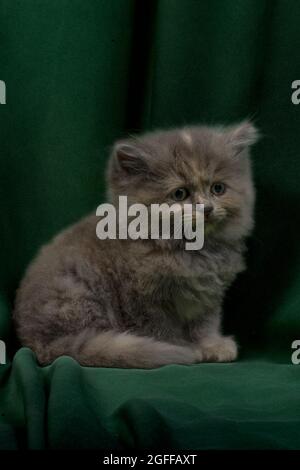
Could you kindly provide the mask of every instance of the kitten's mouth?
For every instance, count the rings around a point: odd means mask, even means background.
[[[204,217],[204,232],[207,233],[212,232],[216,224],[216,221],[214,217],[212,216],[208,217]],[[195,230],[196,230],[197,226],[197,216],[195,215],[193,215],[192,220],[192,229]]]
[[[204,232],[205,236],[210,234],[210,233],[214,232],[215,228],[215,224],[214,224],[210,222],[206,222],[204,226]]]

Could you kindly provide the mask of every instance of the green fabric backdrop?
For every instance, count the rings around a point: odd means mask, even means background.
[[[7,342],[10,363],[0,367],[0,448],[45,448],[166,447],[203,449],[220,448],[300,448],[300,366],[291,365],[291,341],[300,338],[299,187],[300,108],[291,103],[291,82],[300,78],[300,3],[296,0],[156,0],[150,1],[114,0],[0,0],[0,77],[7,85],[7,105],[0,105],[0,216],[0,338]],[[256,231],[249,242],[248,269],[233,286],[226,300],[225,329],[237,335],[242,347],[240,360],[234,364],[205,364],[188,367],[170,366],[151,371],[83,368],[70,358],[61,358],[48,368],[38,368],[33,352],[23,348],[12,358],[18,346],[13,335],[10,316],[15,290],[25,268],[39,246],[61,229],[101,203],[104,197],[104,168],[110,145],[126,132],[191,123],[230,123],[246,117],[253,117],[264,137],[252,153],[257,190]]]

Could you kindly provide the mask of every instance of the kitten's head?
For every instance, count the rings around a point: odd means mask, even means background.
[[[213,127],[195,126],[166,131],[159,131],[117,142],[114,146],[108,168],[108,185],[111,202],[116,203],[119,195],[127,195],[129,204],[140,203],[148,206],[152,203],[203,203],[205,207],[205,221],[206,235],[218,239],[236,240],[247,235],[253,226],[252,216],[254,200],[254,194],[249,157],[249,147],[258,139],[258,134],[254,126],[248,121],[231,127]]]

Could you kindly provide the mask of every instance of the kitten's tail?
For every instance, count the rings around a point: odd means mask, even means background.
[[[126,332],[122,333],[113,331],[102,332],[98,332],[93,329],[87,329],[77,335],[70,335],[62,337],[51,342],[47,345],[34,343],[31,348],[36,352],[38,360],[42,364],[49,364],[58,357],[62,355],[67,355],[72,357],[82,365],[89,366],[131,368],[155,368],[163,365],[172,364],[189,364],[197,362],[197,354],[191,347],[174,345],[166,342],[158,341],[152,338],[139,336]]]

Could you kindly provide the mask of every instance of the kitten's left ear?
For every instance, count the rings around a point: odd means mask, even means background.
[[[240,124],[229,129],[227,133],[227,139],[226,139],[228,143],[231,147],[234,152],[234,155],[239,155],[242,151],[246,149],[255,143],[259,138],[259,133],[255,126],[251,122],[245,121]]]
[[[126,174],[131,175],[135,175],[145,173],[149,170],[146,162],[147,156],[145,152],[136,142],[128,140],[129,141],[121,141],[116,143],[114,147],[113,152],[116,157],[119,166]]]

